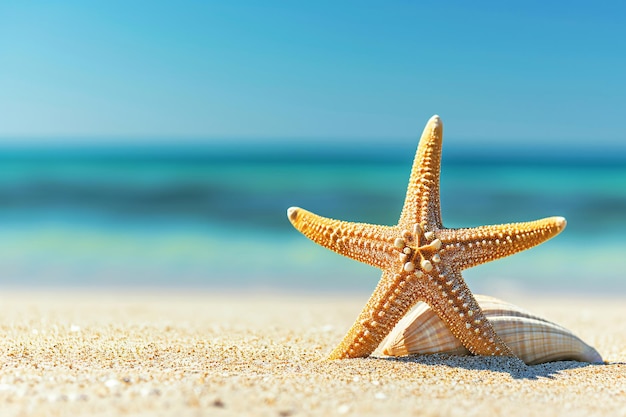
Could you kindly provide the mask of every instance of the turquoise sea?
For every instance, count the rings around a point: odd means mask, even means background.
[[[286,209],[294,204],[328,217],[393,225],[399,216],[416,143],[358,144],[307,141],[296,144],[274,141],[211,144],[207,145],[131,145],[6,147],[0,150],[0,287],[170,289],[214,291],[340,292],[370,293],[379,278],[379,271],[335,254],[312,243],[292,228],[286,217]],[[543,152],[507,146],[497,151],[478,148],[444,151],[441,188],[444,224],[450,227],[528,220],[555,215],[565,215],[569,224],[562,234],[535,249],[464,272],[472,290],[489,293],[516,290],[538,293],[554,292],[626,294],[626,153]]]

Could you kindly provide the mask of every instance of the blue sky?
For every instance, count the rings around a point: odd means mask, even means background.
[[[584,145],[590,139],[594,147],[623,145],[626,141],[626,6],[621,2],[453,2],[274,2],[204,2],[123,1],[81,2],[8,1],[0,3],[0,137],[4,141],[25,139],[99,141],[111,138],[190,138],[213,140],[223,138],[323,138],[349,141],[414,138],[432,114],[442,115],[448,141],[475,140],[487,143],[522,142]]]

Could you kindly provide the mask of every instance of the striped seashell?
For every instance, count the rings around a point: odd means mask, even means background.
[[[514,305],[493,297],[481,295],[474,295],[487,319],[491,322],[496,332],[516,355],[529,365],[562,360],[572,360],[595,363],[603,361],[597,351],[565,328],[530,313]],[[382,346],[383,354],[391,356],[402,356],[410,354],[421,354],[444,353],[458,355],[471,355],[449,330],[444,323],[430,308],[427,304],[420,302],[396,325]]]

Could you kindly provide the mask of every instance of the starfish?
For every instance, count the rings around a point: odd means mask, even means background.
[[[382,277],[357,319],[340,344],[331,352],[329,359],[365,357],[370,355],[404,315],[419,301],[426,302],[467,349],[475,355],[514,355],[496,333],[464,281],[461,270],[510,255],[540,244],[561,232],[567,223],[563,217],[552,217],[534,221],[465,228],[447,228],[442,225],[439,192],[443,124],[436,114],[428,122],[422,134],[413,164],[404,205],[397,226],[387,226],[341,221],[322,217],[297,207],[289,208],[287,214],[294,227],[315,242],[345,256],[382,269]]]

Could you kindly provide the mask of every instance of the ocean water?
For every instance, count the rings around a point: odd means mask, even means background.
[[[306,142],[295,145],[261,141],[256,144],[187,145],[74,147],[70,146],[6,148],[0,152],[0,286],[159,289],[179,288],[224,291],[339,292],[371,293],[381,272],[333,253],[302,237],[288,222],[285,210],[293,204],[335,219],[395,224],[403,201],[415,144],[360,145]],[[560,214],[569,219],[567,229],[553,240],[523,253],[463,272],[473,290],[493,294],[506,291],[626,294],[626,154],[594,155],[583,152],[538,157],[530,150],[502,150],[469,149],[443,154],[441,196],[444,225],[454,227],[528,220]]]

